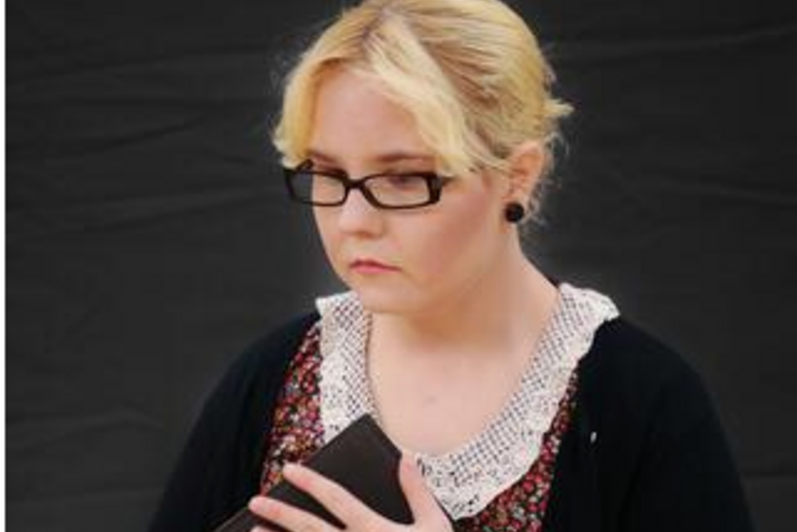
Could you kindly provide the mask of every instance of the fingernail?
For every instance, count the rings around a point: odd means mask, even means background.
[[[248,505],[247,505],[250,510],[254,507],[253,506],[257,505],[257,498],[258,500],[259,496],[254,496],[249,500]]]
[[[250,509],[254,509],[253,507],[257,508],[260,512],[269,510],[272,504],[270,500],[266,497],[258,495],[254,497],[250,500]]]

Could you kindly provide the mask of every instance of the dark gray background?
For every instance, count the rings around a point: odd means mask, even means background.
[[[277,104],[280,72],[323,21],[337,12],[340,2],[194,1],[7,0],[7,407],[8,527],[15,531],[135,532],[143,528],[202,400],[228,361],[259,334],[312,305],[315,296],[339,289],[326,265],[309,213],[287,203],[267,134]],[[527,248],[538,265],[574,284],[595,287],[613,296],[623,313],[683,353],[704,376],[719,409],[761,532],[792,531],[797,480],[795,285],[797,198],[793,165],[795,156],[797,23],[794,5],[747,1],[623,0],[583,1],[514,2],[534,25],[559,76],[558,92],[578,108],[564,129],[571,149],[561,161],[545,212],[546,223]]]

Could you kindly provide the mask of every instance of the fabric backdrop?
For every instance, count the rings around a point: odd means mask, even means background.
[[[339,2],[92,0],[7,0],[7,466],[9,530],[23,532],[136,532],[143,529],[201,402],[224,366],[255,337],[313,304],[315,296],[341,289],[327,266],[308,212],[287,202],[268,132],[278,101],[280,77],[300,49],[341,6]],[[623,313],[683,353],[703,375],[719,410],[761,532],[793,530],[793,505],[797,497],[797,386],[795,295],[797,192],[793,170],[797,117],[797,14],[793,3],[705,0],[609,0],[590,2],[514,2],[536,29],[558,76],[557,93],[578,108],[565,127],[566,139],[544,213],[545,221],[526,246],[536,263],[574,284],[593,287],[612,295]]]

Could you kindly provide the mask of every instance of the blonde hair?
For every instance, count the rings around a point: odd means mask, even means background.
[[[421,138],[437,155],[438,171],[458,176],[480,169],[507,171],[507,157],[518,144],[529,139],[542,141],[546,153],[544,175],[553,168],[552,143],[560,137],[558,121],[572,111],[572,106],[551,96],[550,87],[555,77],[532,32],[519,16],[498,0],[366,0],[357,6],[344,11],[305,52],[287,79],[281,116],[273,134],[273,140],[286,166],[295,166],[305,159],[312,131],[315,97],[325,74],[333,69],[342,67],[379,81],[386,95],[415,118]]]

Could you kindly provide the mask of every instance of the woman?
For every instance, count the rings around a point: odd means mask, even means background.
[[[560,121],[572,108],[549,94],[553,76],[529,28],[509,8],[495,0],[374,0],[348,10],[324,32],[302,58],[289,79],[274,142],[283,155],[288,192],[295,201],[311,206],[329,262],[350,291],[317,299],[317,310],[292,320],[257,343],[235,363],[208,402],[169,485],[152,530],[198,532],[212,529],[242,506],[290,531],[336,529],[313,515],[261,496],[282,477],[313,496],[352,531],[413,529],[423,531],[474,530],[739,531],[752,529],[740,484],[715,413],[699,377],[673,351],[623,318],[610,298],[595,290],[577,287],[544,274],[521,252],[519,225],[537,215]],[[378,515],[331,480],[298,465],[364,413],[371,413],[404,454],[399,477],[416,522],[409,528]]]

